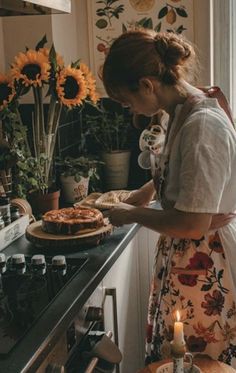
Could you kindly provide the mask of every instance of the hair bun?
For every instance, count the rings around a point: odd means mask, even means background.
[[[155,48],[163,64],[167,66],[171,66],[175,65],[182,64],[182,62],[190,57],[193,52],[194,54],[191,44],[185,42],[183,38],[179,35],[172,33],[157,33],[154,39]]]

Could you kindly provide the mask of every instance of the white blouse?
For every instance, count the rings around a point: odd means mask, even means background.
[[[224,111],[220,107],[217,100],[212,98],[207,98],[195,105],[193,110],[187,118],[177,134],[173,144],[170,156],[167,177],[166,177],[164,193],[167,200],[171,201],[171,205],[178,210],[189,212],[204,213],[227,213],[236,211],[236,132]],[[236,218],[232,222],[218,230],[221,238],[232,277],[236,287]],[[182,105],[178,105],[176,109],[176,114],[171,126],[169,137],[173,136],[173,131],[178,119]]]

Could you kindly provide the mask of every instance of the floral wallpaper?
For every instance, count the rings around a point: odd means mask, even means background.
[[[106,54],[111,44],[116,37],[122,33],[137,26],[153,29],[157,31],[173,31],[179,33],[184,33],[189,40],[193,41],[193,0],[170,0],[167,2],[163,0],[90,0],[86,3],[88,4],[89,30],[90,64],[92,69],[96,74],[97,84],[100,94],[104,95],[104,91],[102,83],[99,77],[99,71],[103,63]]]

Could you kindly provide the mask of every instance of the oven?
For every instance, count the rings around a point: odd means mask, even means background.
[[[39,368],[34,373],[106,373],[120,373],[119,364],[122,358],[121,352],[118,347],[118,331],[116,305],[116,290],[113,288],[110,289],[99,287],[93,293],[62,336],[53,349],[45,359]],[[113,309],[113,331],[104,331],[104,304],[108,296],[112,297]]]
[[[68,258],[62,255],[48,257],[41,255],[27,256],[23,254],[14,254],[6,259],[4,253],[0,253],[0,356],[4,358],[23,337],[33,324],[66,285],[85,265],[89,258]],[[86,303],[66,328],[57,341],[51,344],[55,347],[48,346],[41,353],[40,361],[36,359],[31,368],[27,369],[27,373],[68,373],[119,372],[119,364],[122,357],[118,347],[118,337],[116,295],[116,289],[105,289],[99,286],[90,297]],[[111,297],[113,306],[113,332],[104,330],[104,307],[107,297]]]

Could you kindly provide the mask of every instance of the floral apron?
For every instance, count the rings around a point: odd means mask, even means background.
[[[170,357],[170,343],[173,339],[173,327],[176,316],[176,310],[180,310],[181,320],[184,324],[184,332],[187,350],[193,354],[197,353],[206,354],[214,359],[219,360],[236,367],[236,308],[233,283],[228,271],[224,250],[217,230],[210,230],[207,235],[198,240],[184,239],[174,239],[167,236],[161,235],[157,243],[149,301],[146,347],[146,364]],[[168,202],[165,198],[164,191],[165,177],[168,171],[168,151],[158,161],[154,178],[154,184],[158,185],[157,192],[160,201],[163,207],[168,206]],[[183,109],[185,118],[191,108]]]

